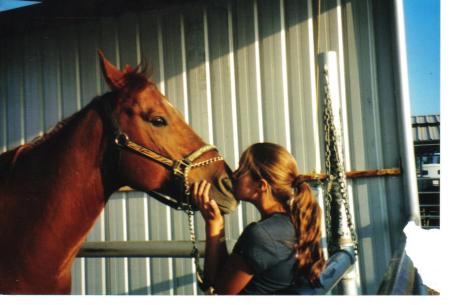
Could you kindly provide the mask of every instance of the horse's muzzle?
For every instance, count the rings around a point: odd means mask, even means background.
[[[229,176],[225,175],[218,177],[214,184],[212,189],[211,187],[211,192],[210,197],[214,199],[217,203],[220,209],[224,214],[228,214],[232,212],[236,209],[238,202],[233,196],[232,187],[232,182]]]

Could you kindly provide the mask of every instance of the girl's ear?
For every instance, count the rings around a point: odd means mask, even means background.
[[[269,182],[268,184],[267,180],[263,179],[261,179],[259,183],[260,183],[259,187],[261,191],[261,192],[265,192],[267,191],[269,187]]]

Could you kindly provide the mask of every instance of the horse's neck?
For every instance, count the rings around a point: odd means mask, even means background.
[[[108,196],[111,194],[111,190],[105,190],[110,187],[104,184],[104,178],[102,177],[103,157],[105,146],[103,135],[103,125],[99,116],[93,109],[89,109],[82,115],[78,116],[68,123],[65,129],[56,137],[51,145],[55,152],[54,156],[58,156],[52,166],[53,170],[57,173],[54,177],[53,181],[50,181],[53,186],[51,192],[56,200],[51,200],[51,204],[58,206],[63,214],[72,211],[74,216],[79,216],[83,219],[92,219],[92,217],[96,217],[103,208]]]
[[[103,154],[106,146],[103,134],[103,124],[97,112],[92,109],[84,109],[82,115],[78,114],[72,119],[54,135],[31,150],[24,152],[22,157],[17,160],[17,172],[24,171],[22,175],[18,174],[15,184],[21,184],[19,193],[16,192],[16,210],[14,214],[19,216],[25,225],[21,227],[19,235],[23,232],[23,249],[35,257],[41,255],[52,258],[58,271],[69,270],[72,260],[96,219],[103,209],[106,200],[113,190],[106,190],[102,172],[106,166],[103,162]]]

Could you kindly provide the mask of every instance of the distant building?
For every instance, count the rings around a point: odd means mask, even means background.
[[[425,228],[439,228],[440,224],[440,134],[440,115],[428,115],[424,116],[412,116],[412,123],[417,174],[420,210],[421,211],[422,225]]]

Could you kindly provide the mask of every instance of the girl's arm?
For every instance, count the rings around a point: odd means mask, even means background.
[[[224,225],[224,219],[217,204],[214,200],[209,198],[209,192],[211,185],[205,181],[194,183],[192,195],[205,221],[206,244],[205,253],[204,273],[207,284],[215,288],[217,294],[238,294],[248,283],[252,279],[253,275],[245,262],[240,256],[233,254],[229,256],[226,249]]]

